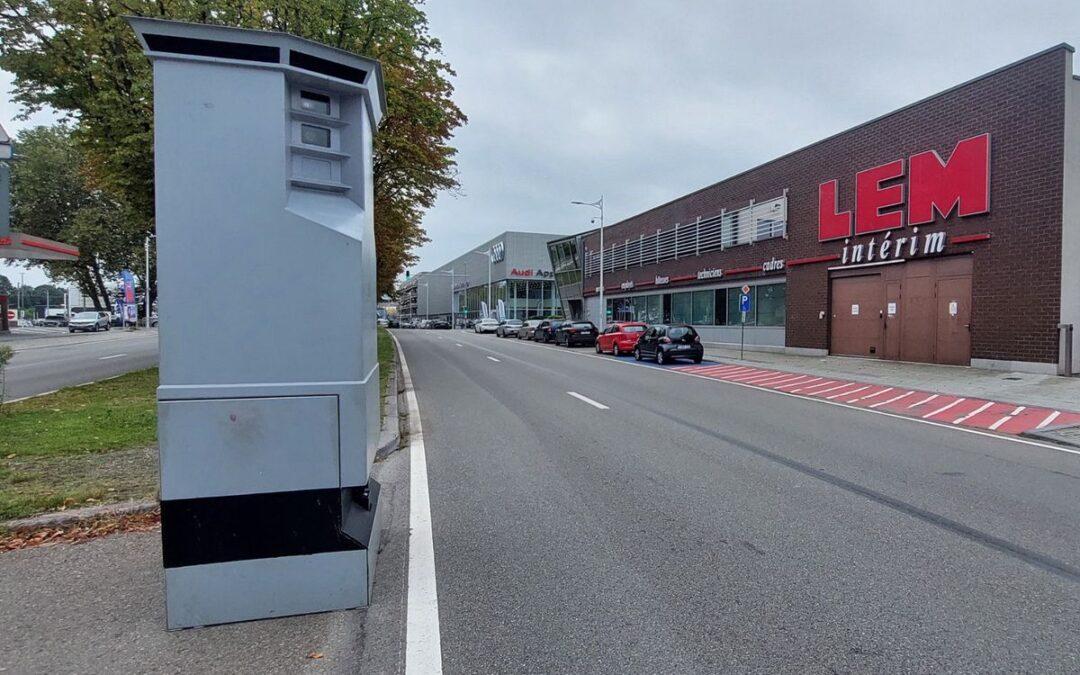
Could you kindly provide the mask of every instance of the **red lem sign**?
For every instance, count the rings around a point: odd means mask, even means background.
[[[908,190],[906,224],[903,207],[905,202],[904,183],[895,181],[905,176],[905,161],[900,159],[856,173],[856,195],[853,233],[851,211],[838,211],[837,179],[819,184],[819,242],[933,222],[935,211],[945,219],[955,210],[960,217],[989,212],[990,146],[989,133],[959,141],[946,162],[933,150],[913,155],[907,159]]]

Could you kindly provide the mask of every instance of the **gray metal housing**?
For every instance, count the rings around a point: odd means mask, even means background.
[[[373,224],[372,137],[385,109],[380,67],[375,61],[284,34],[131,17],[130,21],[154,67],[156,214],[160,317],[159,425],[163,513],[166,504],[250,495],[367,487],[381,422],[375,328],[376,298]],[[251,559],[166,569],[170,628],[366,604],[371,568],[357,564],[368,552],[328,553],[262,564]],[[242,585],[220,575],[232,568],[246,570]],[[360,581],[346,586],[332,585],[344,575],[357,574]],[[288,570],[322,570],[286,581]],[[288,595],[273,588],[284,583],[296,585]],[[329,572],[336,564],[349,564],[348,570]]]

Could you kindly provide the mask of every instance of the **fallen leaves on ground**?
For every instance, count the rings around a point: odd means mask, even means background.
[[[156,510],[150,512],[135,514],[105,516],[88,521],[60,527],[53,527],[4,533],[0,533],[0,552],[57,544],[74,544],[83,543],[100,537],[122,532],[145,532],[157,529],[160,525],[160,511]]]
[[[308,659],[321,659],[325,656],[322,652],[316,651],[312,652],[308,654]]]

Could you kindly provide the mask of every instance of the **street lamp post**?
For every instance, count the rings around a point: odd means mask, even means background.
[[[606,309],[604,295],[604,200],[602,194],[597,201],[593,202],[572,201],[571,204],[588,206],[599,209],[600,215],[599,238],[600,255],[599,290],[600,320],[599,325],[600,332],[605,329],[606,321]]]

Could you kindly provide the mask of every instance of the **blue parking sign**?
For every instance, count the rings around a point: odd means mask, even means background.
[[[744,293],[740,295],[740,303],[739,307],[741,312],[749,312],[751,308],[751,300],[748,294]]]

